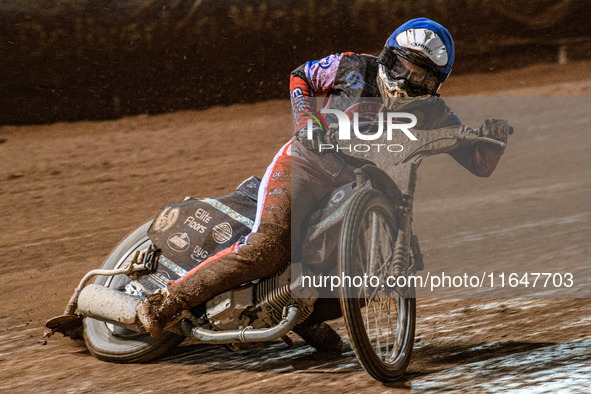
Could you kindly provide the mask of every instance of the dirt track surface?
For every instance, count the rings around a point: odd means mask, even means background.
[[[140,116],[111,121],[0,128],[0,205],[4,231],[0,241],[0,285],[2,301],[0,308],[0,392],[76,392],[251,391],[305,391],[332,392],[345,389],[350,392],[419,391],[436,390],[493,391],[515,389],[550,391],[561,389],[584,392],[591,386],[591,305],[588,299],[418,299],[417,337],[411,365],[404,380],[387,386],[375,381],[360,368],[350,347],[339,358],[320,357],[301,341],[289,350],[281,343],[234,353],[216,346],[184,345],[157,363],[121,365],[100,362],[91,356],[82,343],[55,336],[46,342],[41,339],[44,320],[61,313],[75,286],[86,271],[98,267],[113,246],[137,225],[155,214],[164,202],[191,196],[204,197],[226,194],[249,175],[261,175],[272,156],[288,137],[290,117],[288,101],[271,102],[155,116]],[[591,166],[588,149],[591,145],[588,123],[582,124],[583,132],[560,137],[560,155],[551,155],[550,142],[559,139],[558,122],[543,130],[518,129],[496,173],[489,179],[475,179],[446,156],[421,166],[415,214],[415,228],[422,242],[427,261],[458,261],[506,259],[513,264],[550,258],[589,265]],[[482,95],[495,95],[494,87],[507,96],[590,96],[591,81],[573,82],[573,75],[588,75],[588,62],[565,67],[541,66],[496,76],[503,82],[494,83],[494,75],[484,76]],[[450,80],[450,94],[473,94],[475,75]],[[476,215],[461,209],[466,205],[449,203],[460,198],[470,207],[485,202],[487,208]],[[455,248],[441,245],[447,235],[461,241]],[[479,240],[464,234],[481,234],[490,243],[483,249]],[[547,79],[548,71],[566,78],[562,83]],[[341,321],[333,324],[345,335]]]

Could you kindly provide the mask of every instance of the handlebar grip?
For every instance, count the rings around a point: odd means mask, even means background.
[[[479,141],[486,142],[498,145],[503,148],[506,147],[506,143],[505,142],[490,138],[486,137],[477,137],[476,140]]]

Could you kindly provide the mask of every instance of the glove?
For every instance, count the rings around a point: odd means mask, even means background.
[[[308,139],[308,127],[304,127],[300,129],[297,133],[297,138],[303,146],[310,150],[319,151],[319,146],[324,143],[324,137],[327,132],[317,124],[313,122],[312,129],[312,139]]]
[[[480,127],[479,130],[479,137],[486,137],[494,139],[505,142],[507,141],[509,135],[513,133],[513,129],[506,120],[502,119],[486,119]]]

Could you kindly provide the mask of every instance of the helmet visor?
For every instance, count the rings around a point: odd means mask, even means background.
[[[390,67],[386,68],[387,85],[403,82],[405,86],[405,89],[410,95],[415,96],[432,95],[436,93],[439,87],[440,83],[436,75],[425,69],[399,56],[397,56]]]
[[[395,86],[402,88],[410,95],[414,97],[429,95],[435,95],[444,77],[441,73],[437,71],[434,64],[422,54],[416,51],[398,48],[392,48],[385,46],[378,59],[380,66],[380,76],[386,86],[391,89]]]

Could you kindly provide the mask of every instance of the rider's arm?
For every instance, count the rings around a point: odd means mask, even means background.
[[[480,177],[489,177],[495,169],[505,149],[489,143],[482,142],[472,146],[459,147],[449,153],[455,160],[472,173]]]
[[[467,146],[460,146],[449,153],[458,163],[475,175],[481,177],[489,177],[495,169],[500,160],[504,152],[504,148],[485,142],[480,142],[476,144]],[[444,106],[444,112],[446,117],[445,126],[453,126],[461,124],[459,119],[448,106]]]
[[[294,131],[297,131],[306,126],[311,113],[315,112],[314,99],[315,96],[326,93],[333,88],[335,79],[340,62],[344,54],[333,54],[322,59],[304,64],[292,71],[290,81],[290,91],[293,113]]]

